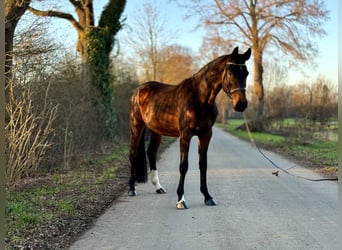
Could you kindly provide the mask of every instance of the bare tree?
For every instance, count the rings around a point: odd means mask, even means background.
[[[137,12],[133,21],[132,34],[128,37],[124,38],[125,42],[133,49],[138,58],[138,64],[143,71],[144,81],[149,80],[159,80],[158,71],[160,59],[160,51],[170,44],[175,35],[174,31],[165,29],[165,20],[162,18],[161,11],[156,2],[146,1]]]
[[[333,107],[336,106],[337,108],[336,96],[336,92],[333,84],[328,80],[321,76],[318,76],[311,86],[311,91],[312,95],[311,100],[312,109],[311,116],[312,121],[317,121],[323,124],[327,123],[330,118],[336,116],[336,109]]]
[[[60,51],[58,51],[59,47],[55,41],[46,36],[47,32],[47,24],[41,18],[35,17],[37,18],[26,20],[23,19],[15,34],[13,49],[13,66],[12,70],[14,79],[13,83],[16,84],[25,85],[34,79],[37,81],[42,77],[43,73],[51,73],[53,70],[53,65],[51,62],[55,60]],[[12,91],[13,86],[8,86],[8,90]]]
[[[274,121],[279,123],[280,125],[284,119],[288,117],[290,111],[293,105],[291,101],[292,91],[293,89],[287,85],[277,84],[273,86],[272,86],[266,94],[265,103],[265,120],[267,121],[265,124],[273,123]]]
[[[160,59],[158,73],[160,81],[165,82],[171,84],[178,84],[187,77],[194,73],[193,62],[193,57],[190,49],[180,46],[176,45],[172,45],[162,49],[160,52]]]
[[[287,86],[288,92],[290,93],[287,98],[288,107],[287,108],[294,117],[308,121],[313,122],[317,122],[324,123],[331,119],[337,119],[338,94],[337,87],[333,84],[327,79],[319,75],[312,83],[303,81],[292,86]]]
[[[227,51],[231,51],[235,48],[233,42],[228,42],[226,38],[223,42],[221,35],[220,37],[218,33],[217,35],[217,30],[211,29],[206,31],[208,32],[207,33],[205,37],[202,41],[201,47],[199,49],[199,54],[197,55],[199,63],[204,66],[208,61],[214,60],[213,59],[222,55],[227,54]]]
[[[288,116],[291,105],[290,97],[292,88],[287,85],[288,77],[287,68],[279,63],[275,60],[264,62],[264,75],[263,77],[264,85],[268,91],[265,94],[264,124],[267,126],[269,123],[273,123],[275,121],[281,124],[284,118]]]
[[[254,68],[254,88],[253,101],[256,106],[254,121],[254,130],[263,130],[264,102],[263,69],[263,58],[266,48],[274,48],[280,50],[285,54],[301,61],[307,61],[313,59],[317,52],[316,46],[313,40],[314,37],[326,35],[321,25],[328,19],[328,12],[323,1],[317,0],[242,0],[218,0],[210,1],[192,0],[191,3],[181,5],[189,9],[189,16],[194,15],[200,15],[201,25],[210,30],[209,36],[216,36],[215,40],[223,44],[229,43],[242,44],[247,47],[251,47],[253,52]]]

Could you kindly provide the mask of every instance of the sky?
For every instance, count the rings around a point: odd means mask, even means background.
[[[319,49],[319,53],[316,59],[317,67],[313,69],[304,70],[304,72],[300,72],[295,69],[289,69],[289,82],[294,83],[302,81],[314,81],[318,76],[322,75],[337,86],[338,80],[338,4],[338,0],[325,0],[327,8],[330,12],[330,19],[325,23],[324,27],[327,33],[325,37],[317,40],[317,44]],[[177,6],[177,4],[173,1],[157,1],[160,9],[165,16],[165,22],[166,26],[173,30],[177,30],[178,35],[174,42],[180,45],[191,48],[195,54],[202,44],[202,38],[205,33],[203,29],[194,30],[198,22],[198,19],[192,18],[184,20],[185,10]],[[133,22],[134,15],[141,7],[141,3],[144,1],[134,0],[128,1],[124,13],[127,19],[126,23],[129,25]],[[123,32],[127,32],[124,29]]]
[[[169,29],[176,32],[175,38],[173,42],[186,47],[190,48],[196,53],[202,43],[202,37],[205,33],[205,30],[201,29],[194,30],[197,24],[197,19],[193,18],[192,19],[184,20],[184,17],[186,13],[186,9],[180,8],[174,1],[162,0],[157,1],[157,8],[161,10],[160,15],[163,19],[165,25],[165,29]],[[126,6],[125,10],[123,14],[127,19],[126,23],[130,26],[134,21],[135,15],[142,7],[144,1],[134,0],[128,0]],[[123,30],[122,33],[126,31],[127,30]]]
[[[325,0],[327,8],[330,12],[330,19],[325,23],[324,27],[327,33],[326,37],[317,40],[317,44],[319,49],[319,53],[316,59],[317,67],[313,69],[304,70],[305,75],[291,67],[288,72],[289,76],[289,82],[294,83],[302,81],[310,82],[317,78],[317,76],[322,75],[337,86],[338,80],[338,0]],[[169,29],[177,33],[174,43],[190,48],[196,54],[202,43],[202,38],[206,31],[202,29],[194,30],[198,22],[197,18],[184,19],[186,10],[178,6],[175,1],[161,0],[156,0],[158,7],[161,11],[161,16],[164,16],[165,29]],[[77,35],[72,26],[67,21],[61,20],[51,20],[51,24],[53,28],[53,35],[66,44],[70,43],[70,48],[75,48]],[[128,27],[132,27],[134,22],[134,16],[141,8],[143,0],[128,0],[123,15],[126,19],[126,23]],[[94,4],[96,23],[97,23],[106,0],[95,0]],[[127,27],[120,31],[119,37],[126,33],[126,35],[132,35],[131,30]],[[70,5],[67,1],[63,7],[65,11],[70,12]],[[121,49],[125,50],[125,45],[120,43]]]

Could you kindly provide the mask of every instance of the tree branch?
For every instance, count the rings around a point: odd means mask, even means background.
[[[75,8],[76,9],[83,9],[83,7],[80,1],[74,0],[69,0],[69,1]]]
[[[49,10],[47,11],[38,10],[29,6],[28,9],[29,11],[35,15],[40,16],[56,17],[59,18],[64,19],[70,22],[78,32],[83,32],[84,30],[80,25],[74,18],[71,14],[58,11]]]

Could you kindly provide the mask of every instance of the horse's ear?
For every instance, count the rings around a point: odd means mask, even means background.
[[[237,56],[238,54],[238,47],[235,47],[231,55],[233,56]]]
[[[243,56],[246,62],[250,57],[251,55],[251,48],[249,48],[243,55]]]

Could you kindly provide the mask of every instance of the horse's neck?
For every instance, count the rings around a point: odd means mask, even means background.
[[[195,75],[193,81],[194,88],[196,89],[197,93],[197,98],[200,103],[205,104],[209,104],[209,105],[213,104],[217,95],[220,91],[222,88],[221,83],[222,79],[221,78],[222,74],[217,72],[213,74],[210,69],[207,70],[209,71],[204,74]]]

